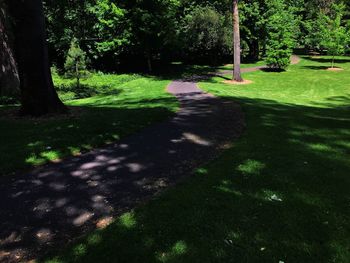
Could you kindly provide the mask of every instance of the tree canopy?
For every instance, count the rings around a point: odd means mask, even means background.
[[[187,63],[204,64],[232,63],[233,49],[233,0],[131,0],[127,1],[113,0],[88,0],[84,1],[56,0],[21,1],[16,9],[14,6],[18,1],[1,0],[2,6],[6,1],[12,8],[13,12],[3,11],[0,23],[4,24],[4,18],[9,17],[14,30],[10,31],[11,26],[6,25],[6,34],[1,35],[3,46],[6,39],[13,39],[20,45],[13,45],[17,52],[17,63],[21,58],[21,46],[27,44],[18,30],[20,25],[24,25],[20,31],[24,34],[28,28],[23,21],[29,16],[41,15],[39,19],[41,32],[35,31],[43,40],[47,39],[48,47],[42,42],[42,57],[46,59],[45,65],[54,66],[63,74],[72,69],[67,66],[67,56],[71,57],[73,40],[79,43],[79,49],[89,63],[90,70],[110,72],[130,70],[150,72],[172,61],[179,61]],[[238,0],[240,24],[240,53],[243,60],[257,60],[265,57],[268,65],[273,68],[286,69],[290,63],[289,58],[295,48],[302,48],[332,55],[344,54],[349,51],[350,6],[349,1],[338,0]],[[42,12],[30,13],[22,12],[25,16],[18,15],[22,7],[43,4]],[[2,54],[2,64],[9,63],[9,58],[5,61],[6,54]],[[51,83],[50,77],[46,76],[46,83]],[[17,68],[12,68],[13,74],[17,74]],[[2,83],[9,81],[2,78]],[[46,24],[40,20],[45,19]],[[21,65],[19,71],[21,77]]]

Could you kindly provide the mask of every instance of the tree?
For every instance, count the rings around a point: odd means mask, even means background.
[[[295,16],[290,8],[289,9],[283,0],[268,0],[268,6],[269,8],[267,14],[268,19],[267,26],[268,35],[267,46],[266,59],[267,65],[271,68],[279,70],[285,70],[289,66],[293,48],[295,44],[295,38],[298,29]]]
[[[47,45],[46,41],[45,24],[42,1],[40,0],[10,0],[9,4],[11,8],[11,13],[15,21],[14,31],[15,35],[15,48],[20,80],[21,98],[21,113],[24,115],[31,115],[38,116],[50,113],[61,113],[66,112],[66,108],[59,98],[54,88],[49,63]]]
[[[340,5],[334,4],[332,10],[332,12],[328,15],[321,13],[318,20],[319,30],[319,35],[320,33],[319,39],[321,40],[320,45],[326,49],[328,55],[332,56],[332,63],[331,67],[334,68],[335,56],[339,55],[343,55],[345,52],[346,46],[349,42],[349,33],[346,28],[342,23],[342,19],[344,14],[345,6],[341,4]]]
[[[80,80],[81,76],[84,72],[86,69],[86,54],[80,47],[77,39],[75,38],[74,38],[71,43],[70,49],[68,51],[65,64],[64,66],[67,74],[76,78],[77,82],[77,87],[80,88]]]
[[[181,48],[183,55],[192,60],[198,61],[199,60],[208,62],[208,58],[212,64],[216,64],[220,58],[231,54],[232,50],[232,25],[229,17],[221,14],[214,8],[209,6],[197,6],[188,10],[181,22],[179,39],[182,39],[181,44]]]
[[[241,44],[243,52],[242,56],[247,56],[251,60],[258,60],[262,54],[261,55],[261,51],[265,51],[266,41],[267,36],[266,27],[266,18],[264,14],[266,13],[266,0],[250,0],[241,2],[240,7],[240,22],[241,40]]]
[[[13,49],[13,37],[8,15],[8,11],[4,1],[0,0],[0,96],[5,97],[18,99],[19,95],[19,80],[17,67],[14,56]]]
[[[74,1],[70,0],[43,0],[44,6],[44,11],[46,19],[47,35],[50,59],[59,69],[63,70],[67,50],[69,49],[72,39],[75,37],[80,40],[81,47],[92,57],[98,55],[96,49],[95,44],[98,43],[99,35],[95,26],[101,24],[100,22],[91,11],[92,7],[98,4],[95,0]]]
[[[241,61],[241,55],[240,34],[239,14],[238,1],[238,0],[233,0],[233,41],[234,61],[234,67],[233,80],[240,82],[244,81],[243,80],[241,76],[241,71],[240,67]]]

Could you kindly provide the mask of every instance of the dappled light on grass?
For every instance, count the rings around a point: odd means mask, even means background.
[[[185,242],[183,241],[178,241],[168,250],[170,251],[161,252],[157,252],[156,255],[157,259],[161,262],[167,263],[168,262],[175,262],[179,260],[179,258],[178,257],[186,253],[187,251],[187,246]]]
[[[133,216],[137,223],[134,228],[122,232],[121,227],[114,224],[105,230],[99,249],[92,247],[87,251],[101,262],[108,262],[108,257],[100,256],[110,252],[110,257],[123,262],[127,257],[127,262],[160,262],[162,258],[172,262],[222,262],[316,262],[327,263],[332,262],[347,263],[350,256],[348,248],[350,241],[349,224],[350,216],[349,212],[350,130],[349,110],[350,96],[348,74],[339,79],[332,77],[331,87],[325,80],[331,77],[324,71],[317,76],[302,67],[310,63],[303,61],[300,66],[292,66],[290,70],[277,76],[272,73],[258,72],[252,73],[248,76],[260,84],[246,89],[226,86],[213,79],[199,85],[208,91],[240,102],[245,112],[247,120],[246,134],[216,161],[205,167],[198,168],[194,178],[170,191],[151,203],[134,211]],[[186,252],[179,257],[167,257],[179,240],[186,245]],[[94,262],[88,256],[77,257],[77,262]],[[69,249],[59,262],[71,262]],[[342,97],[334,101],[333,97]],[[113,232],[113,239],[108,238]],[[138,240],[146,240],[143,244]]]
[[[259,175],[264,168],[265,168],[265,164],[261,162],[254,160],[249,159],[244,162],[237,167],[237,170],[243,174],[248,176],[251,175]]]
[[[89,98],[71,101],[67,104],[71,107],[71,115],[57,118],[48,118],[28,120],[11,116],[0,118],[0,126],[7,128],[0,130],[0,134],[6,144],[0,144],[0,175],[31,167],[85,152],[102,145],[114,142],[122,137],[135,132],[152,123],[161,121],[173,115],[177,109],[178,105],[175,98],[165,92],[165,88],[169,81],[156,79],[151,77],[132,77],[123,79],[123,75],[117,78],[113,75],[105,76],[92,78],[96,81],[100,80],[104,85],[118,79],[115,84],[120,92],[113,94],[102,94]],[[6,111],[9,107],[3,107],[0,111]]]

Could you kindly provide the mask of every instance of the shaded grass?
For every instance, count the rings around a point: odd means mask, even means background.
[[[149,77],[121,76],[104,75],[91,77],[85,82],[97,89],[107,85],[106,92],[89,98],[69,101],[67,105],[71,107],[72,115],[67,116],[38,119],[27,119],[11,117],[7,117],[5,113],[10,110],[14,111],[17,107],[0,107],[0,114],[5,116],[0,119],[0,136],[4,143],[0,143],[0,175],[11,173],[23,169],[47,163],[47,162],[83,152],[104,144],[113,142],[124,136],[135,132],[152,123],[161,121],[171,116],[177,110],[177,100],[165,92],[165,88],[169,81]]]
[[[202,88],[217,95],[240,102],[246,114],[247,130],[243,137],[214,162],[197,170],[196,175],[184,183],[168,191],[155,200],[124,215],[106,229],[94,232],[59,254],[44,262],[286,262],[328,262],[349,263],[350,227],[350,117],[350,73],[350,63],[343,64],[344,72],[315,71],[304,66],[322,66],[323,62],[303,60],[300,65],[291,66],[287,72],[279,73],[256,72],[245,74],[245,78],[253,80],[254,84],[242,87],[222,84],[220,77],[201,83]]]
[[[258,61],[254,62],[246,63],[241,64],[241,68],[247,68],[261,66],[265,65],[267,63],[263,60]],[[218,70],[233,70],[233,64],[228,64],[224,65],[217,67]]]

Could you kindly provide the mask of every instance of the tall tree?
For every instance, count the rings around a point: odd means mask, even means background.
[[[50,113],[64,113],[67,109],[60,100],[54,88],[49,63],[46,39],[45,24],[42,1],[40,0],[8,0],[11,13],[14,19],[15,47],[17,61],[20,79],[21,99],[21,114],[28,115],[38,116]]]
[[[7,8],[5,4],[4,0],[0,0],[0,96],[11,97],[18,97],[19,93],[19,80],[18,75],[17,68],[14,57],[12,43],[13,45],[13,37],[11,33],[12,32],[10,26]]]
[[[240,26],[239,15],[238,0],[233,0],[233,36],[234,40],[233,40],[234,60],[234,67],[233,80],[240,82],[244,81],[243,80],[241,76],[241,55],[240,34]]]

